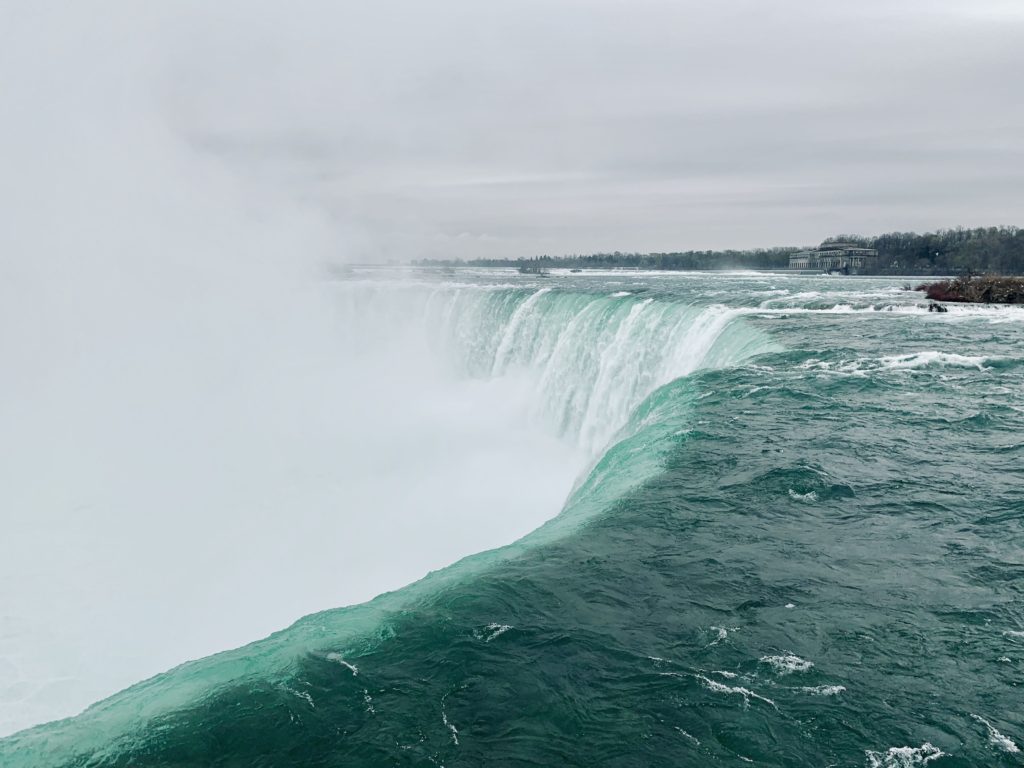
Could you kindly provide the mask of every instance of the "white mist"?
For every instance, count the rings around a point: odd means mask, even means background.
[[[5,83],[2,107],[0,218],[0,735],[74,713],[100,698],[181,662],[254,640],[310,612],[357,602],[407,583],[462,556],[514,540],[557,512],[584,460],[564,444],[523,422],[522,387],[513,379],[475,382],[458,379],[415,347],[360,343],[344,330],[344,297],[321,277],[321,264],[345,249],[334,223],[302,201],[239,175],[214,155],[199,150],[161,98],[160,20],[132,3],[126,15],[83,14],[69,24],[61,8],[43,3],[8,11],[5,68],[30,74]]]

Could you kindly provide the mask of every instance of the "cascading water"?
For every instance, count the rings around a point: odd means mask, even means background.
[[[353,282],[338,284],[345,308],[345,327],[356,337],[379,342],[384,328],[407,344],[427,344],[455,370],[474,378],[525,377],[528,381],[530,417],[595,458],[627,423],[631,413],[654,390],[701,367],[724,367],[775,347],[764,334],[742,325],[730,330],[730,324],[742,313],[733,308],[654,299],[626,292],[596,294],[536,288]]]
[[[375,629],[393,611],[532,547],[557,539],[608,507],[617,497],[658,470],[668,445],[685,423],[690,393],[666,385],[702,366],[725,366],[775,348],[766,335],[737,322],[734,309],[624,295],[498,286],[346,281],[333,286],[346,351],[353,362],[372,366],[429,348],[432,363],[457,378],[515,382],[524,417],[583,452],[591,469],[581,480],[562,513],[516,545],[470,557],[411,586],[360,606],[317,614],[264,641],[175,669],[108,699],[67,724],[63,737],[48,735],[46,743],[81,750],[107,739],[136,739],[145,720],[232,685],[255,669],[262,675],[279,676],[304,653],[349,646]],[[32,730],[9,743],[38,757]]]

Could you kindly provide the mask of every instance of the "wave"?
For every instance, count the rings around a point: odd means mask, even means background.
[[[934,351],[927,351],[880,358],[881,367],[891,369],[912,369],[930,367],[976,368],[981,370],[990,359],[983,356],[970,356]]]
[[[897,371],[913,371],[923,369],[974,369],[983,371],[1014,368],[1024,365],[1024,359],[998,356],[965,355],[935,350],[924,351],[874,358],[859,358],[851,360],[830,361],[815,359],[805,360],[797,367],[808,370],[854,375],[867,375],[874,372]]]
[[[869,768],[913,768],[926,765],[947,755],[927,741],[921,747],[891,747],[885,753],[867,750],[866,755]]]
[[[1009,737],[1001,733],[986,719],[973,713],[971,717],[986,727],[988,734],[990,743],[1007,753],[1012,754],[1019,754],[1021,751],[1020,747]]]
[[[450,285],[361,284],[347,282],[338,285],[340,312],[347,332],[367,350],[392,344],[397,352],[413,343],[424,345],[456,375],[473,378],[523,377],[531,391],[529,417],[593,454],[592,463],[558,515],[526,537],[502,548],[473,555],[401,589],[356,606],[325,611],[305,617],[288,628],[247,646],[181,665],[97,703],[77,717],[24,731],[0,742],[0,755],[10,767],[64,764],[84,755],[118,755],[147,739],[147,725],[157,718],[253,680],[285,681],[300,659],[316,656],[358,672],[349,661],[387,637],[388,617],[522,552],[562,537],[609,509],[623,494],[655,475],[689,427],[689,416],[699,395],[686,377],[695,370],[737,365],[755,355],[779,350],[767,335],[743,322],[744,311],[719,305],[701,306],[631,295],[613,296],[555,290]],[[505,628],[487,628],[491,639]]]
[[[929,311],[929,302],[919,294],[906,292],[890,287],[880,289],[864,289],[853,296],[849,290],[791,292],[784,290],[763,291],[756,295],[765,296],[759,304],[759,308],[771,312],[821,312],[835,314],[866,314],[929,315],[934,322],[954,323],[975,319],[986,320],[991,323],[1024,322],[1024,308],[1015,305],[963,304],[950,303],[944,305],[946,312],[936,314]]]
[[[763,656],[760,660],[761,663],[769,665],[776,674],[781,675],[787,675],[797,672],[806,672],[814,666],[813,662],[801,658],[791,653],[787,653],[779,655]]]

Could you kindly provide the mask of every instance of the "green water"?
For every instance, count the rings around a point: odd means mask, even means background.
[[[558,275],[545,279],[467,270],[453,277],[416,274],[411,283],[368,271],[341,288],[353,313],[375,324],[390,301],[423,321],[438,349],[465,376],[486,377],[531,370],[536,380],[533,417],[594,452],[595,463],[556,520],[507,549],[481,554],[367,605],[319,613],[255,645],[183,666],[101,703],[75,719],[40,727],[0,741],[3,766],[362,766],[595,765],[954,766],[1019,765],[1024,757],[1024,574],[1024,310],[960,306],[931,315],[893,280],[752,275]]]

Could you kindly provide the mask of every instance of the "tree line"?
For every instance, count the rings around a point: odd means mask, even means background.
[[[1013,226],[966,228],[960,227],[921,234],[910,232],[892,232],[873,237],[839,236],[826,241],[852,242],[878,251],[879,255],[873,271],[883,274],[956,274],[969,273],[1024,274],[1024,230]]]
[[[712,251],[714,250],[659,253],[611,252],[586,255],[539,256],[515,259],[475,259],[463,261],[449,260],[413,260],[414,265],[436,265],[451,266],[460,265],[490,267],[530,267],[536,269],[559,268],[579,268],[602,269],[631,268],[657,270],[773,269],[787,268],[790,254],[796,252],[798,248],[771,248],[766,249]]]
[[[960,227],[928,233],[894,232],[868,237],[857,235],[840,235],[828,238],[824,243],[845,242],[878,250],[878,256],[866,271],[877,274],[913,274],[918,275],[975,273],[1024,274],[1024,230],[1013,226],[969,228]],[[710,250],[655,253],[631,253],[618,251],[586,255],[540,256],[516,259],[476,259],[468,261],[442,260],[418,260],[411,263],[421,265],[455,265],[548,268],[629,268],[659,270],[787,269],[791,254],[803,249],[794,246],[743,250]]]

